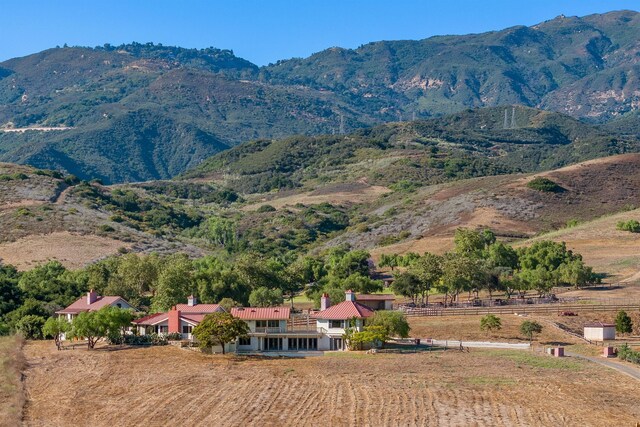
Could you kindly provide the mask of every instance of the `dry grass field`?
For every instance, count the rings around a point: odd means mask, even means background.
[[[527,338],[522,335],[519,331],[520,324],[526,320],[534,320],[538,321],[551,320],[559,321],[567,318],[555,316],[556,317],[532,316],[522,317],[511,314],[506,315],[498,315],[502,323],[502,329],[488,333],[480,330],[480,320],[483,316],[478,315],[452,316],[412,317],[408,318],[411,328],[411,336],[426,338],[453,340],[511,342],[527,342]],[[534,336],[534,345],[551,345],[555,343],[574,344],[580,341],[557,329],[542,323],[543,327],[542,333]]]
[[[22,344],[22,340],[14,336],[6,337],[0,336],[0,426],[15,426],[20,424],[22,413],[22,409],[24,402],[23,384],[21,381],[21,371],[24,365],[23,355],[21,351]]]
[[[390,192],[391,190],[382,186],[373,186],[360,182],[345,184],[334,184],[309,192],[300,193],[284,191],[269,197],[262,197],[254,203],[245,206],[243,210],[255,210],[262,206],[267,204],[279,209],[288,206],[294,206],[299,203],[306,205],[311,205],[324,203],[328,203],[342,205],[348,204],[372,202],[380,196]]]
[[[34,235],[22,238],[14,242],[0,243],[0,258],[4,263],[11,264],[22,270],[26,270],[53,259],[59,261],[68,268],[80,268],[92,261],[110,255],[116,254],[120,247],[130,248],[131,244],[110,238],[93,235],[83,235],[66,232],[56,232],[44,235]]]
[[[590,363],[571,359],[555,359],[526,352],[476,350],[466,354],[455,351],[368,355],[359,353],[342,353],[304,359],[260,359],[212,356],[171,347],[87,351],[83,349],[58,352],[51,342],[29,342],[25,348],[29,367],[26,382],[28,400],[23,423],[28,426],[62,426],[213,425],[217,426],[336,425],[406,426],[415,425],[459,426],[464,425],[506,426],[583,425],[631,425],[640,419],[640,408],[637,404],[638,381]]]

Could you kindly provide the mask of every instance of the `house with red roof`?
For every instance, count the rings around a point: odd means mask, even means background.
[[[323,294],[321,298],[321,310],[313,315],[317,323],[317,330],[322,332],[321,342],[319,344],[321,349],[333,351],[346,349],[346,344],[343,338],[346,328],[353,327],[357,332],[362,331],[365,325],[365,320],[374,315],[374,310],[367,306],[356,301],[356,295],[349,289],[345,294],[345,301],[332,306],[328,294]],[[351,320],[354,324],[350,325]]]
[[[80,298],[70,305],[62,310],[55,312],[60,317],[65,317],[70,323],[79,313],[86,312],[96,311],[108,306],[112,306],[124,309],[128,309],[137,310],[123,298],[119,296],[99,296],[94,290],[90,290],[87,295]]]
[[[238,307],[231,310],[232,316],[244,320],[248,325],[250,331],[247,338],[239,338],[236,346],[238,352],[291,351],[316,351],[320,349],[319,344],[322,334],[317,328],[315,322],[306,324],[296,325],[291,320],[289,307],[268,307],[264,308],[250,307]]]
[[[158,313],[149,315],[134,321],[140,335],[152,333],[162,334],[177,333],[181,334],[182,339],[191,339],[193,327],[197,326],[207,314],[226,311],[218,304],[198,304],[196,297],[192,295],[187,298],[187,304],[178,304],[172,307],[171,310],[165,313]]]

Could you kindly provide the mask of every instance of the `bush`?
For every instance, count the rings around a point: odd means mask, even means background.
[[[43,317],[36,315],[28,315],[21,318],[16,324],[16,330],[21,333],[24,338],[29,339],[42,339],[43,335],[42,333],[42,329],[46,321]]]
[[[636,233],[640,232],[640,224],[637,220],[631,219],[632,220],[618,222],[616,226],[617,230],[626,231],[633,232],[631,233]]]
[[[104,224],[99,227],[99,231],[104,232],[114,232],[115,230],[114,228],[109,225],[105,224]]]
[[[258,214],[259,213],[276,212],[276,208],[271,205],[267,204],[260,206],[257,210]]]
[[[500,330],[502,327],[501,319],[493,314],[487,314],[481,318],[480,323],[480,329],[489,333],[495,330]]]
[[[625,342],[618,350],[618,358],[632,363],[640,364],[640,352],[632,350]]]
[[[153,333],[154,334],[142,335],[124,335],[123,339],[123,343],[130,345],[168,345],[168,340],[166,336]]]
[[[541,177],[537,177],[530,181],[526,186],[532,189],[545,192],[552,192],[556,193],[561,192],[566,190],[553,181],[547,178]]]
[[[176,332],[172,332],[165,335],[167,340],[170,341],[178,341],[182,340],[182,336],[180,333]]]

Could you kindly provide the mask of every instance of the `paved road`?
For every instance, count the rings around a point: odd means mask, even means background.
[[[620,363],[616,362],[603,358],[594,357],[582,355],[571,352],[565,352],[565,355],[582,359],[590,361],[607,367],[613,369],[630,376],[635,379],[640,380],[640,369]]]

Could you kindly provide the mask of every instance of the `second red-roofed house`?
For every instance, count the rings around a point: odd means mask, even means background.
[[[319,342],[323,332],[318,330],[315,323],[311,324],[295,326],[290,320],[290,307],[270,307],[266,308],[248,307],[238,307],[231,310],[232,315],[247,322],[250,331],[248,337],[239,339],[237,343],[237,351],[241,352],[304,351],[314,351],[319,350]]]
[[[321,298],[321,310],[313,316],[316,320],[318,330],[323,332],[320,345],[322,349],[333,351],[338,350],[344,350],[346,345],[343,338],[346,328],[352,327],[358,332],[362,331],[365,325],[365,319],[374,316],[374,310],[356,301],[355,295],[351,290],[345,292],[345,300],[331,307],[329,297],[326,293]],[[348,324],[353,321],[353,325]]]

